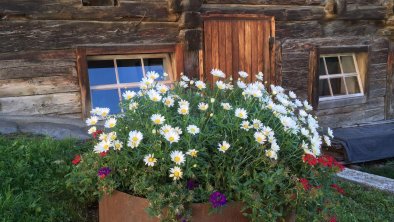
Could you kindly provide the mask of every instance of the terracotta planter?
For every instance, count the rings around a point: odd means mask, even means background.
[[[145,210],[149,204],[148,200],[143,198],[133,196],[116,190],[111,196],[107,196],[102,199],[99,204],[99,221],[102,222],[159,222],[159,219],[150,217]],[[222,213],[208,215],[211,205],[206,203],[207,204],[192,204],[192,222],[245,222],[250,221],[241,214],[241,203],[231,203],[223,209]],[[290,222],[295,222],[295,215],[293,211],[285,221]]]

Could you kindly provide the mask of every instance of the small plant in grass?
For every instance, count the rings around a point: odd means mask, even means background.
[[[124,112],[119,116],[110,115],[108,108],[95,108],[86,123],[92,127],[89,131],[97,141],[92,152],[84,154],[76,159],[77,163],[69,177],[69,186],[73,187],[80,195],[101,195],[110,193],[116,189],[138,196],[146,197],[150,202],[148,212],[153,216],[160,216],[164,219],[190,218],[191,213],[187,205],[197,202],[211,202],[213,211],[218,211],[229,202],[238,201],[243,203],[245,214],[254,221],[273,221],[283,216],[287,209],[296,209],[300,212],[315,212],[311,217],[329,219],[330,214],[325,206],[329,206],[332,191],[341,189],[338,185],[333,185],[332,174],[343,168],[331,157],[321,155],[320,149],[323,141],[329,145],[333,132],[328,128],[328,135],[321,135],[317,119],[310,112],[312,108],[307,101],[300,101],[293,92],[286,92],[282,87],[271,85],[269,91],[264,86],[262,72],[257,75],[254,83],[247,83],[248,73],[239,72],[240,78],[233,87],[231,79],[226,80],[223,72],[219,70],[212,70],[214,85],[210,86],[201,81],[191,80],[185,76],[171,87],[154,82],[160,75],[152,71],[142,80],[140,92],[126,91],[123,95],[124,101],[121,105]],[[104,120],[104,128],[97,125],[100,120]],[[168,209],[165,218],[162,214],[164,208]]]

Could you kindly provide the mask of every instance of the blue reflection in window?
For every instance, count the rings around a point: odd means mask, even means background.
[[[101,107],[106,107],[110,108],[110,114],[113,114],[120,113],[119,99],[118,90],[116,89],[112,89],[110,90],[92,90],[91,93],[92,108]]]
[[[119,82],[121,83],[125,83],[140,82],[143,77],[143,73],[142,69],[141,60],[139,59],[134,59],[132,60],[117,60],[118,73],[119,77]]]
[[[144,59],[144,66],[146,73],[149,71],[153,71],[157,72],[160,76],[158,80],[167,80],[168,77],[164,77],[163,74],[165,72],[163,63],[163,59],[161,58],[150,58],[148,59]]]
[[[93,60],[95,61],[88,61],[88,71],[90,86],[102,85],[109,84],[116,84],[116,76],[115,72],[114,63],[112,60],[103,60],[97,61]]]

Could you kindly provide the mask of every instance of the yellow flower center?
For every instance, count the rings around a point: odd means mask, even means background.
[[[106,144],[102,147],[106,150],[110,149],[109,148],[109,145],[107,144]]]
[[[175,172],[174,173],[174,177],[179,178],[180,177],[180,173],[181,172],[177,171]]]
[[[187,109],[181,109],[181,113],[185,113],[183,114],[187,113]]]
[[[239,113],[239,117],[243,117],[243,114],[241,113]]]
[[[179,156],[175,156],[177,157],[174,157],[174,161],[178,163],[179,161],[180,163],[181,158]]]
[[[170,136],[169,139],[169,141],[173,142],[175,139],[173,136]]]
[[[138,137],[134,137],[131,139],[135,142],[139,141],[138,140]]]
[[[196,151],[192,151],[191,154],[192,157],[196,157],[197,156],[197,152]]]
[[[160,119],[156,119],[154,122],[157,124],[160,124],[161,122],[161,120]]]
[[[155,162],[155,158],[153,157],[149,157],[148,160],[148,162],[152,163]]]

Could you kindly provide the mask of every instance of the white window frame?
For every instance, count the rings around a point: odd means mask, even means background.
[[[319,75],[319,81],[322,80],[327,80],[329,88],[330,94],[330,96],[320,96],[319,94],[319,101],[323,101],[340,99],[357,97],[365,95],[364,94],[364,89],[362,81],[360,75],[360,73],[357,61],[356,54],[354,53],[340,53],[336,54],[326,54],[320,55],[320,58],[323,58],[323,63],[325,70],[326,75]],[[344,81],[345,91],[346,91],[346,95],[336,95],[338,96],[333,95],[331,84],[331,81],[328,81],[332,78],[339,78],[339,77]],[[334,74],[328,74],[328,70],[325,58],[327,57],[337,57],[338,59],[339,64],[341,72],[342,73]],[[352,56],[355,67],[356,72],[354,73],[344,73],[342,65],[341,56]],[[358,93],[348,94],[347,84],[345,80],[345,77],[357,77],[360,93]]]
[[[112,60],[114,64],[115,73],[116,79],[116,84],[106,84],[91,86],[89,82],[90,95],[92,96],[92,90],[107,90],[116,89],[118,92],[119,102],[122,102],[122,95],[121,90],[128,88],[139,88],[141,82],[125,83],[119,83],[119,76],[117,64],[116,60],[133,59],[140,59],[143,73],[143,77],[146,77],[146,72],[143,60],[146,59],[153,59],[158,58],[163,59],[163,66],[164,70],[168,75],[169,79],[164,81],[157,81],[163,84],[172,84],[174,81],[173,71],[169,54],[162,53],[160,54],[144,54],[122,55],[115,55],[93,56],[88,56],[86,61]],[[93,99],[91,97],[91,103],[93,103]]]

